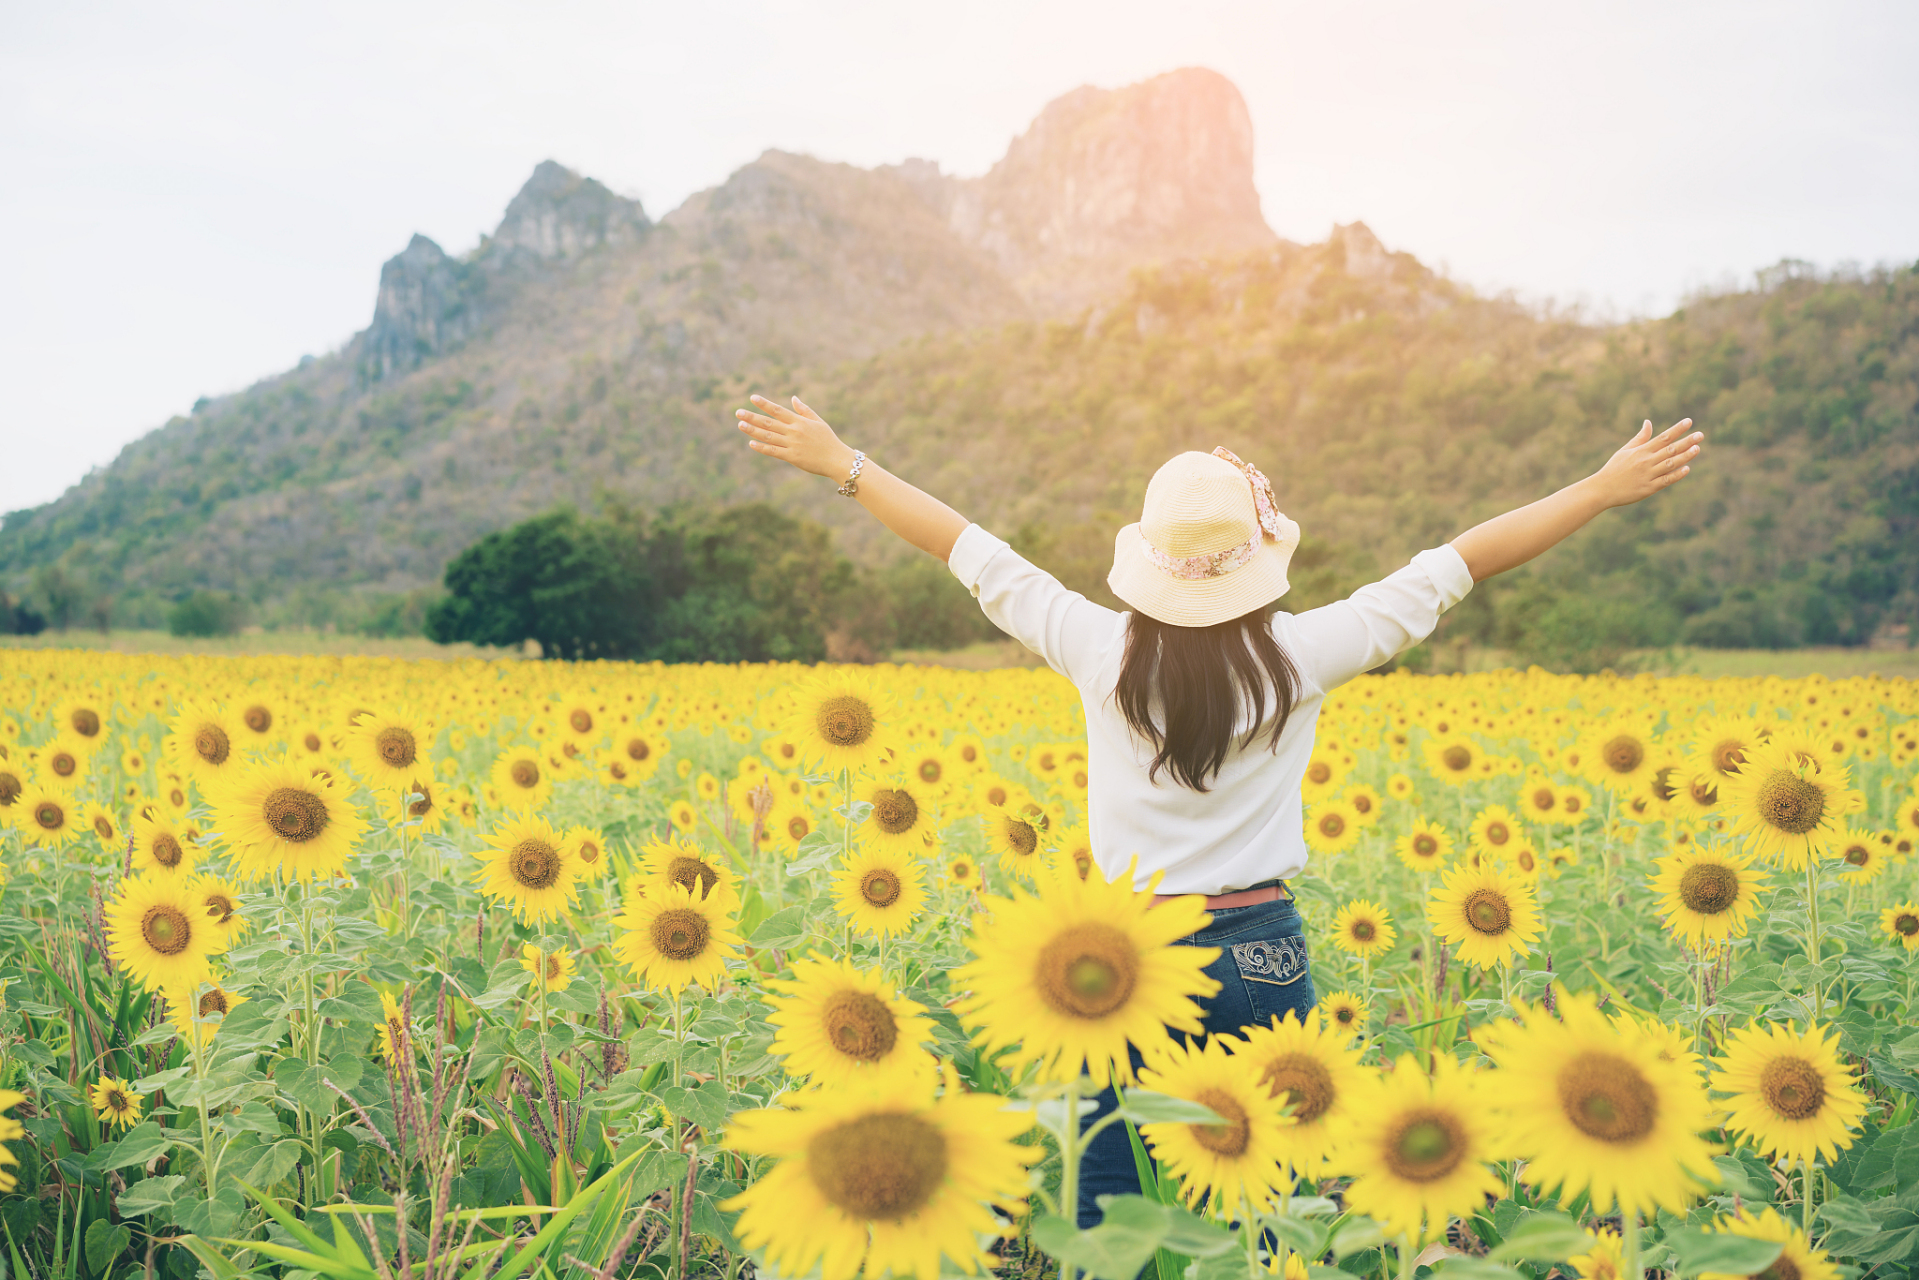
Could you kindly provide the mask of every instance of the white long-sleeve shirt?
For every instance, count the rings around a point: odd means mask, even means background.
[[[1113,696],[1124,652],[1128,615],[1105,608],[1068,589],[978,525],[969,525],[950,552],[949,569],[975,595],[989,619],[1042,657],[1080,690],[1088,732],[1088,818],[1093,856],[1108,877],[1118,875],[1137,856],[1137,887],[1144,889],[1155,872],[1163,872],[1160,893],[1215,895],[1298,874],[1307,864],[1300,785],[1313,748],[1317,718],[1326,693],[1417,644],[1431,633],[1441,615],[1469,592],[1474,582],[1464,561],[1450,545],[1422,552],[1407,566],[1342,601],[1296,615],[1275,613],[1272,634],[1294,664],[1302,683],[1291,716],[1274,751],[1269,727],[1246,742],[1245,730],[1204,794],[1181,786],[1162,769],[1157,782],[1147,776],[1154,751],[1130,729]]]

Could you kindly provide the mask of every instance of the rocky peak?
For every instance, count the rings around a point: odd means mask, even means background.
[[[1374,233],[1362,222],[1356,221],[1350,224],[1336,225],[1328,242],[1335,252],[1346,273],[1356,279],[1382,282],[1391,278],[1395,269],[1392,258]]]
[[[651,224],[639,201],[619,196],[595,179],[584,177],[551,160],[540,163],[509,205],[488,246],[488,256],[509,260],[529,256],[543,261],[575,257],[601,245],[636,240]]]
[[[468,325],[467,270],[429,237],[415,233],[406,249],[388,260],[382,267],[373,320],[364,337],[363,368],[369,378],[376,379],[415,368],[426,357],[442,352],[466,336]]]
[[[1253,129],[1244,100],[1230,80],[1210,70],[1186,67],[1116,91],[1083,86],[1050,103],[986,176],[962,182],[946,178],[927,162],[911,161],[894,169],[967,240],[990,254],[1036,309],[1052,313],[1070,312],[1121,286],[1131,269],[1151,263],[1245,251],[1274,244],[1253,183]]]

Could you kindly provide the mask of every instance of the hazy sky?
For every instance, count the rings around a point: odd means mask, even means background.
[[[1508,3],[973,0],[969,3],[544,0],[540,3],[34,3],[0,0],[0,511],[46,501],[200,395],[229,391],[339,345],[370,319],[380,263],[421,230],[455,253],[472,247],[537,162],[549,156],[641,198],[656,217],[771,146],[867,165],[924,155],[961,174],[984,172],[1048,100],[1084,82],[1115,87],[1188,63],[1221,70],[1245,93],[1257,131],[1257,181],[1269,223],[1290,239],[1321,240],[1333,224],[1362,218],[1385,240],[1482,289],[1588,304],[1614,314],[1661,312],[1691,288],[1733,282],[1783,257],[1866,263],[1919,259],[1919,5],[1911,3]]]

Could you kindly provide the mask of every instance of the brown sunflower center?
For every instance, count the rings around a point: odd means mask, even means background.
[[[304,747],[311,753],[318,753],[324,745],[323,740],[317,732],[308,731],[301,740]]]
[[[246,708],[242,714],[242,719],[251,731],[260,734],[265,734],[272,728],[274,718],[269,708],[256,704]]]
[[[1437,839],[1432,835],[1425,833],[1418,833],[1412,840],[1411,847],[1415,854],[1421,857],[1432,857],[1437,855],[1439,847]]]
[[[1223,1123],[1188,1125],[1190,1134],[1200,1146],[1218,1155],[1237,1156],[1244,1154],[1249,1144],[1250,1126],[1248,1114],[1237,1100],[1222,1090],[1207,1088],[1195,1095],[1194,1101],[1208,1107],[1221,1117]]]
[[[1113,925],[1087,921],[1064,929],[1042,948],[1034,974],[1039,995],[1054,1011],[1067,1016],[1091,1019],[1103,1017],[1126,1005],[1138,979],[1139,953],[1131,938]]]
[[[89,708],[75,708],[69,718],[70,727],[81,736],[91,738],[97,736],[101,729],[101,719],[97,712]]]
[[[628,758],[636,762],[643,762],[649,758],[652,753],[652,748],[649,742],[643,738],[635,737],[626,742],[624,750]]]
[[[872,799],[874,820],[881,830],[890,835],[898,835],[911,831],[918,819],[919,811],[915,799],[908,791],[883,787],[875,792]]]
[[[193,737],[193,746],[196,753],[205,763],[217,766],[224,764],[229,757],[231,750],[231,743],[225,730],[217,724],[205,723],[198,727]]]
[[[822,740],[836,748],[853,748],[862,746],[872,738],[876,727],[873,709],[864,699],[851,695],[839,695],[824,700],[817,710],[815,722],[816,730]]]
[[[54,800],[44,798],[34,806],[33,815],[35,823],[45,831],[61,831],[66,824],[66,812],[64,806]]]
[[[947,1141],[937,1127],[914,1115],[876,1114],[859,1117],[819,1133],[808,1144],[806,1154],[807,1172],[824,1199],[856,1219],[898,1221],[923,1208],[945,1182],[948,1166]]]
[[[513,762],[508,772],[512,784],[523,789],[530,790],[538,786],[541,777],[539,765],[533,760],[521,757]]]
[[[1871,860],[1871,850],[1863,844],[1856,843],[1848,846],[1842,854],[1842,860],[1848,864],[1857,867],[1865,867]]]
[[[1893,924],[1894,931],[1902,937],[1910,937],[1919,934],[1919,914],[1907,913],[1901,913],[1895,917]]]
[[[1790,1057],[1779,1057],[1766,1064],[1760,1076],[1760,1092],[1763,1099],[1774,1112],[1787,1120],[1802,1120],[1817,1115],[1822,1109],[1826,1096],[1823,1078],[1815,1065],[1803,1059]]]
[[[921,781],[929,785],[936,785],[940,782],[943,775],[943,765],[938,759],[929,757],[921,760],[918,765],[916,772]]]
[[[321,797],[300,788],[282,787],[270,792],[262,806],[262,813],[267,823],[280,838],[295,843],[303,843],[318,837],[330,823],[330,816],[326,803]]]
[[[1703,777],[1694,779],[1689,785],[1688,789],[1691,800],[1699,807],[1709,809],[1717,806],[1718,800],[1718,789],[1716,784]]]
[[[0,807],[10,806],[16,802],[24,789],[23,781],[11,770],[0,770]]]
[[[430,789],[427,785],[414,783],[410,794],[414,797],[407,804],[408,815],[415,819],[423,819],[433,811],[433,804]]]
[[[1324,785],[1330,780],[1332,773],[1330,765],[1322,761],[1315,761],[1310,764],[1306,773],[1307,779],[1315,785]]]
[[[1601,748],[1600,757],[1606,767],[1619,774],[1631,774],[1641,766],[1646,756],[1646,746],[1636,737],[1629,734],[1621,734],[1612,738]]]
[[[1511,829],[1503,822],[1495,821],[1487,824],[1485,831],[1485,839],[1487,843],[1496,846],[1504,845],[1511,840]]]
[[[1321,834],[1329,838],[1337,838],[1343,834],[1346,824],[1343,816],[1337,813],[1328,813],[1321,816],[1316,823]]]
[[[1799,1266],[1783,1251],[1780,1256],[1763,1270],[1753,1276],[1753,1280],[1802,1280],[1802,1273]]]
[[[787,821],[787,831],[790,838],[795,841],[799,841],[809,834],[811,829],[809,820],[801,815],[793,815]]]
[[[597,864],[601,855],[601,849],[596,841],[589,839],[582,839],[578,846],[578,854],[582,862],[591,865]]]
[[[590,733],[594,723],[591,713],[586,708],[575,708],[569,714],[568,721],[574,732],[581,734]]]
[[[1024,857],[1034,853],[1038,846],[1038,832],[1032,824],[1009,817],[1005,822],[1005,837],[1009,846],[1015,854]]]
[[[1308,1053],[1296,1052],[1276,1056],[1263,1070],[1261,1078],[1272,1098],[1290,1101],[1296,1123],[1301,1125],[1310,1124],[1325,1114],[1336,1099],[1336,1090],[1331,1074],[1321,1060]]]
[[[407,768],[413,765],[418,758],[416,738],[410,730],[399,726],[388,726],[381,729],[374,737],[375,750],[383,764],[392,768]]]
[[[1708,755],[1714,769],[1723,776],[1730,777],[1735,775],[1746,760],[1746,744],[1740,740],[1727,738],[1719,740],[1710,748]]]
[[[859,883],[859,891],[862,898],[869,906],[884,909],[892,906],[900,900],[903,891],[901,879],[896,872],[887,868],[873,868],[864,873]]]
[[[1455,744],[1446,748],[1441,754],[1440,758],[1444,767],[1453,772],[1462,772],[1469,768],[1473,761],[1472,751],[1467,746]]]
[[[1376,936],[1377,932],[1373,922],[1365,919],[1358,919],[1351,922],[1349,926],[1350,937],[1357,942],[1371,942]]]
[[[229,1010],[229,1003],[226,993],[214,986],[198,998],[196,1016],[203,1018],[216,1014],[224,1016]]]
[[[544,982],[549,983],[557,980],[563,975],[564,967],[559,953],[550,953],[544,956],[542,967],[542,978]]]
[[[651,941],[658,952],[672,960],[687,961],[700,957],[707,949],[710,933],[706,918],[697,910],[687,907],[679,907],[662,911],[653,921],[650,929]]]
[[[1550,787],[1538,787],[1531,792],[1529,798],[1531,804],[1539,812],[1549,812],[1555,807],[1557,800],[1556,792]]]
[[[1357,1020],[1360,1010],[1356,1006],[1344,1003],[1333,1006],[1332,1015],[1334,1021],[1341,1026],[1350,1026]]]
[[[542,890],[550,888],[560,880],[562,861],[559,850],[546,840],[536,837],[528,837],[517,843],[512,849],[508,865],[511,874],[517,883],[528,890]]]
[[[1483,887],[1472,890],[1463,904],[1463,915],[1468,925],[1478,932],[1490,936],[1502,936],[1511,926],[1511,906],[1504,894],[1492,889]]]
[[[192,931],[188,917],[176,907],[164,902],[149,907],[141,917],[140,930],[145,944],[153,951],[165,956],[174,956],[183,952],[191,945]]]
[[[1383,1154],[1387,1168],[1401,1180],[1418,1183],[1432,1182],[1450,1174],[1465,1157],[1467,1145],[1465,1131],[1458,1118],[1451,1113],[1435,1109],[1418,1109],[1401,1116],[1389,1130]]]
[[[210,892],[204,895],[204,903],[207,916],[220,924],[225,924],[235,915],[237,908],[232,899],[223,894]]]
[[[718,883],[719,875],[717,870],[700,859],[683,855],[675,857],[669,865],[668,877],[672,882],[703,898],[711,892]]]
[[[120,1113],[129,1109],[129,1100],[127,1095],[117,1088],[109,1088],[105,1094],[105,1109],[113,1113]]]
[[[79,770],[79,762],[78,757],[69,752],[59,750],[49,757],[48,763],[52,772],[61,777],[66,778],[72,777]]]
[[[1605,1053],[1587,1052],[1575,1057],[1559,1071],[1557,1082],[1560,1101],[1565,1117],[1581,1132],[1606,1142],[1633,1142],[1650,1133],[1658,1117],[1658,1096],[1639,1070],[1624,1058]]]
[[[1696,863],[1686,869],[1681,878],[1679,890],[1681,900],[1688,909],[1701,914],[1712,915],[1721,913],[1733,906],[1739,896],[1739,879],[1735,870],[1724,865],[1711,863]]]
[[[111,818],[104,814],[99,814],[93,820],[93,827],[97,835],[104,841],[110,841],[114,839],[114,830]]]
[[[149,851],[154,862],[161,867],[172,868],[179,866],[183,860],[184,852],[177,838],[169,832],[159,832],[152,840]]]
[[[1759,785],[1756,798],[1759,814],[1766,823],[1776,829],[1794,835],[1804,835],[1817,827],[1824,814],[1825,796],[1821,788],[1788,770],[1776,770]]]
[[[829,1041],[838,1052],[863,1062],[874,1062],[884,1058],[893,1051],[898,1039],[898,1028],[893,1013],[877,996],[865,991],[842,990],[829,997],[822,1010],[821,1024]]]

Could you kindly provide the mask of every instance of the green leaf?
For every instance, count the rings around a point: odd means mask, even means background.
[[[749,945],[761,949],[789,949],[809,937],[806,927],[808,904],[801,904],[780,910],[762,922],[748,939]]]
[[[1868,1267],[1901,1262],[1919,1252],[1919,1206],[1904,1203],[1913,1193],[1897,1198],[1866,1201],[1848,1197],[1829,1202],[1819,1209],[1819,1218],[1831,1228],[1820,1243],[1832,1253]]]
[[[1710,1232],[1691,1228],[1680,1228],[1665,1232],[1664,1241],[1676,1254],[1678,1275],[1689,1276],[1708,1271],[1752,1275],[1761,1272],[1779,1257],[1783,1246],[1779,1241],[1758,1240],[1727,1233]]]
[[[120,1139],[98,1148],[90,1155],[87,1164],[90,1169],[101,1172],[141,1165],[168,1151],[172,1144],[170,1137],[157,1123],[150,1120],[133,1127]]]
[[[180,1174],[163,1177],[147,1178],[133,1184],[116,1198],[115,1205],[121,1217],[133,1217],[156,1212],[173,1205],[175,1195],[185,1180]]]
[[[1913,1070],[1900,1066],[1887,1056],[1874,1054],[1866,1057],[1874,1076],[1880,1083],[1908,1094],[1919,1095],[1919,1077]]]
[[[85,1235],[85,1254],[89,1270],[96,1275],[104,1275],[108,1270],[110,1264],[127,1246],[131,1237],[130,1229],[124,1224],[115,1225],[104,1219],[98,1219],[89,1225]]]
[[[278,1113],[262,1102],[248,1099],[242,1106],[219,1117],[220,1124],[229,1134],[235,1136],[247,1132],[252,1132],[268,1138],[276,1138],[281,1134],[282,1128]]]
[[[266,1149],[245,1176],[245,1181],[264,1188],[269,1188],[290,1174],[300,1161],[305,1145],[296,1139],[287,1139],[275,1143]]]
[[[715,1081],[708,1081],[694,1089],[672,1086],[660,1090],[660,1097],[671,1114],[693,1122],[711,1138],[716,1138],[727,1118],[728,1095]]]
[[[317,1010],[320,1016],[343,1022],[377,1025],[384,1021],[384,1014],[379,995],[370,985],[359,981],[348,981],[339,995],[320,1001]]]
[[[1435,1277],[1443,1277],[1449,1280],[1527,1280],[1526,1275],[1515,1268],[1483,1258],[1456,1254],[1447,1256],[1434,1263],[1431,1274]]]
[[[238,1228],[245,1215],[245,1201],[239,1189],[232,1186],[225,1186],[210,1200],[175,1201],[173,1220],[184,1231],[192,1234],[214,1237],[225,1236]]]
[[[1202,1104],[1151,1091],[1128,1088],[1122,1093],[1119,1109],[1126,1118],[1137,1124],[1166,1123],[1181,1123],[1203,1125],[1222,1125],[1226,1123],[1223,1117]]]
[[[532,975],[515,960],[507,960],[496,967],[485,991],[471,998],[471,1002],[478,1008],[489,1010],[500,1008],[517,1001],[523,988]]]
[[[1539,1211],[1522,1218],[1489,1255],[1496,1261],[1558,1262],[1588,1251],[1592,1244],[1593,1236],[1567,1215]]]
[[[1096,1280],[1133,1280],[1148,1261],[1162,1248],[1199,1259],[1231,1251],[1237,1246],[1232,1233],[1202,1220],[1179,1206],[1158,1204],[1136,1195],[1099,1197],[1104,1216],[1101,1225],[1083,1231],[1064,1218],[1044,1214],[1032,1226],[1033,1240],[1051,1256],[1081,1268]]]
[[[1381,1224],[1368,1217],[1356,1216],[1339,1225],[1334,1231],[1331,1240],[1331,1248],[1335,1258],[1340,1259],[1365,1250],[1383,1248],[1386,1240],[1385,1230]]]

